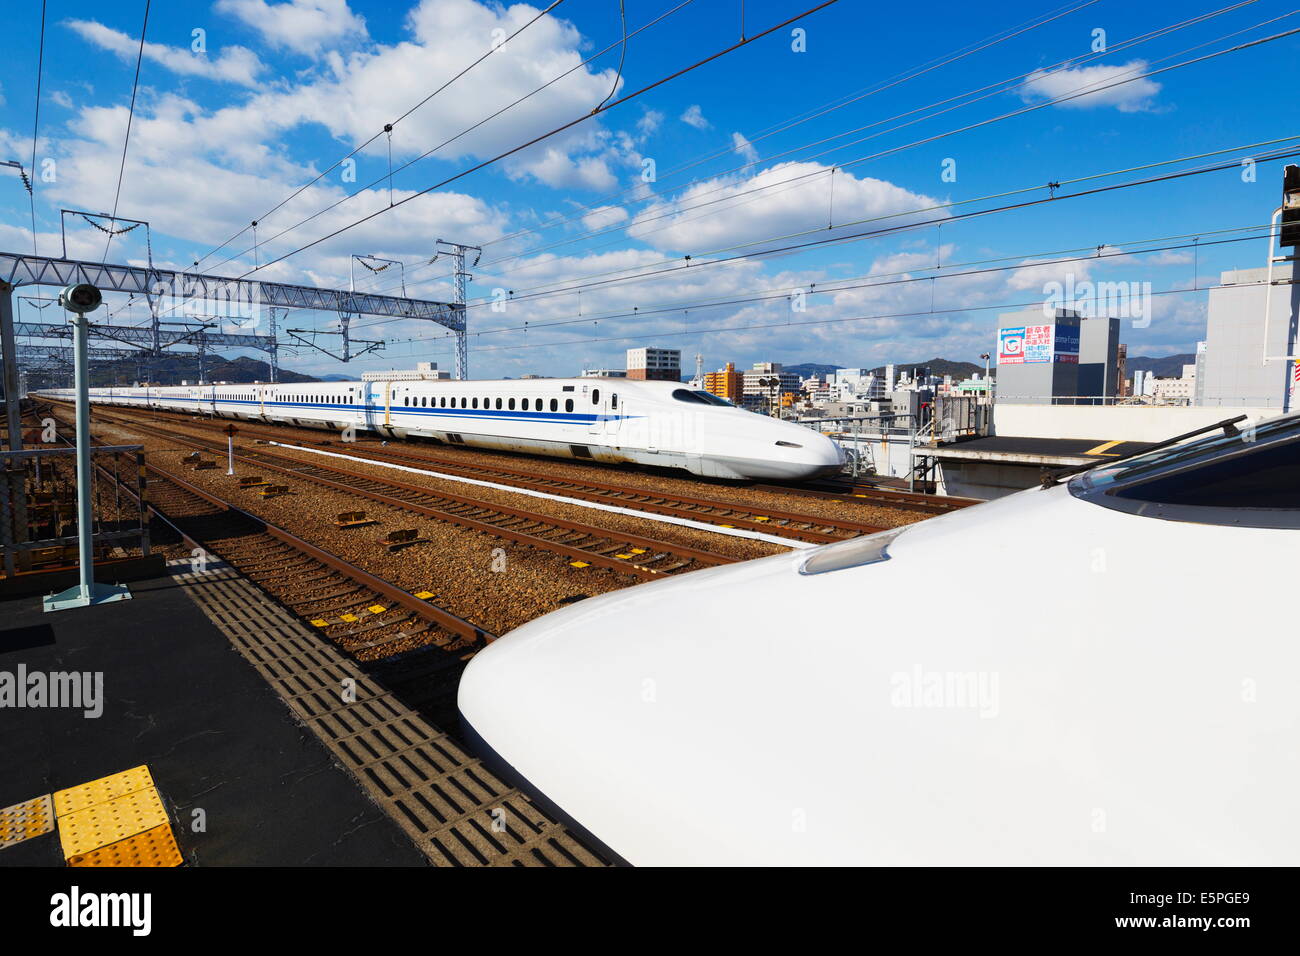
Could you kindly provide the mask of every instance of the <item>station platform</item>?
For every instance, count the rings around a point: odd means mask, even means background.
[[[1000,436],[989,436],[924,449],[924,454],[930,457],[958,461],[993,462],[1051,467],[1066,467],[1078,465],[1093,465],[1138,454],[1150,447],[1151,443],[1118,440]]]
[[[44,614],[39,596],[0,601],[0,866],[119,865],[123,816],[135,822],[135,838],[161,837],[148,845],[160,865],[325,866],[428,865],[413,841],[334,760],[319,738],[298,722],[275,691],[188,594],[175,567],[170,573],[130,584],[132,599],[98,607]],[[78,706],[47,706],[62,701],[46,700],[46,706],[17,706],[12,693],[20,676],[29,682],[33,674],[91,675]],[[154,850],[166,843],[169,826],[176,849]],[[102,675],[102,693],[93,693],[95,675]]]

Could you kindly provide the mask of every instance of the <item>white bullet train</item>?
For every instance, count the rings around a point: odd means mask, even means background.
[[[894,531],[678,577],[590,599],[527,624],[477,654],[462,677],[458,702],[467,733],[485,755],[618,861],[634,864],[1300,865],[1300,655],[1295,598],[1300,554],[1300,416],[1287,416],[1239,434],[1218,433]]]
[[[348,426],[398,438],[423,437],[458,445],[550,456],[683,469],[699,476],[728,479],[803,480],[839,472],[842,462],[841,450],[831,439],[809,428],[742,411],[723,399],[677,383],[605,378],[480,381],[387,381],[265,385],[219,385],[92,388],[91,403],[192,412],[228,418],[342,430]],[[71,401],[72,390],[51,390],[42,395]]]

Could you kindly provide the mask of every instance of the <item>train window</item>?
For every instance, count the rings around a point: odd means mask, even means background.
[[[502,408],[502,399],[498,397],[495,401],[495,408],[499,410]]]
[[[612,409],[618,409],[618,393],[611,393],[611,402],[610,404]]]
[[[598,404],[599,402],[599,389],[593,389],[591,393],[591,397],[593,405]]]
[[[1217,458],[1203,465],[1142,481],[1132,486],[1123,486],[1114,492],[1117,497],[1161,504],[1224,508],[1300,509],[1300,436],[1291,441],[1272,444],[1254,451]]]
[[[478,408],[479,404],[479,401],[477,397],[472,398],[472,408]]]
[[[573,399],[565,399],[565,412],[572,412],[574,408],[574,404]]]
[[[530,400],[526,397],[522,399],[522,410],[528,411],[530,407]]]
[[[1289,416],[1243,432],[1234,430],[1152,451],[1125,462],[1093,469],[1074,477],[1069,484],[1070,494],[1099,505],[1135,514],[1171,520],[1233,526],[1276,528],[1300,528],[1300,420]]]
[[[491,408],[491,402],[489,398],[485,397],[483,400],[483,405],[481,406],[485,409]]]
[[[553,397],[550,401],[550,411],[555,412],[558,408],[558,400]]]
[[[516,401],[513,397],[508,400],[508,410],[514,410],[516,406]]]
[[[461,397],[460,402],[460,408],[467,408],[467,400],[465,397]]]

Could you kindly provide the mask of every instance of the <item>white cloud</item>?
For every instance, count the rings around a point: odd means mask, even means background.
[[[613,226],[625,221],[629,218],[629,214],[623,206],[606,206],[599,207],[588,212],[582,219],[583,225],[589,230],[598,230]]]
[[[306,54],[318,53],[325,45],[337,46],[347,41],[364,39],[367,35],[365,19],[350,10],[347,0],[290,0],[280,3],[269,3],[264,0],[216,0],[215,9],[238,19],[259,33],[263,41],[276,48],[287,49]]]
[[[216,57],[158,43],[146,42],[143,49],[143,57],[179,75],[194,76],[251,87],[257,84],[257,78],[266,68],[255,53],[241,46],[225,46]],[[66,24],[86,41],[115,54],[128,63],[134,63],[140,48],[138,39],[94,21],[70,20]]]
[[[739,132],[732,132],[733,150],[739,155],[743,157],[748,164],[753,164],[757,162],[759,158],[758,151],[753,145],[744,135]]]
[[[638,131],[643,137],[651,135],[659,130],[662,124],[664,117],[664,113],[654,110],[647,110],[644,114],[638,121],[636,125]]]
[[[1065,68],[1051,72],[1039,71],[1031,74],[1022,90],[1022,97],[1027,102],[1056,99],[1090,90],[1094,91],[1057,104],[1058,108],[1083,109],[1113,107],[1122,112],[1147,112],[1155,109],[1153,101],[1162,88],[1161,84],[1146,78],[1139,78],[1148,68],[1147,61],[1138,59],[1123,64]]]
[[[66,109],[74,109],[74,104],[70,96],[65,91],[59,90],[55,90],[50,93],[50,99],[57,105]]]
[[[654,203],[636,216],[628,233],[662,249],[686,251],[725,248],[820,229],[825,239],[851,231],[897,227],[920,220],[944,217],[938,200],[868,176],[860,179],[841,169],[834,173],[834,219],[837,224],[860,222],[851,229],[827,229],[832,198],[830,168],[817,163],[788,162],[739,178],[712,180],[696,184],[673,200]]]
[[[693,104],[686,109],[680,118],[682,122],[697,129],[702,130],[707,129],[711,127],[711,123],[703,116],[701,108],[698,104]]]

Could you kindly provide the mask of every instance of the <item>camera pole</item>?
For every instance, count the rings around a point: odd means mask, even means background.
[[[74,336],[76,409],[76,457],[79,563],[80,584],[45,598],[44,609],[48,612],[130,599],[129,590],[123,585],[100,585],[94,581],[93,556],[93,480],[91,451],[88,352],[89,321],[86,313],[97,308],[101,297],[93,286],[71,287],[60,295],[60,303],[76,316],[72,321]]]

